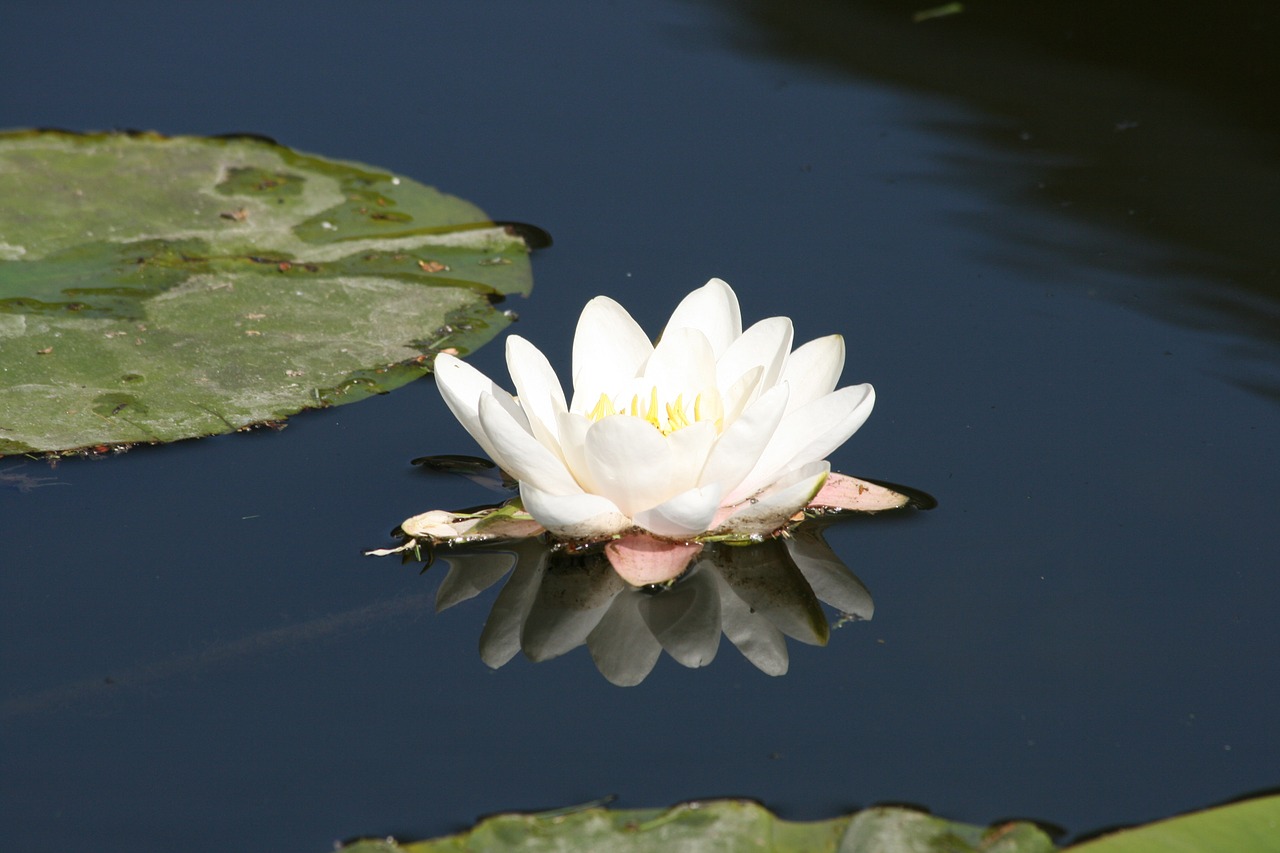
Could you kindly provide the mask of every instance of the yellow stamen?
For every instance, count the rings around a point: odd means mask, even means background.
[[[655,385],[651,391],[650,403],[647,411],[643,417],[656,427],[661,429],[661,424],[659,420],[658,397],[658,391]]]
[[[617,408],[609,395],[603,393],[586,418],[594,422],[616,414],[627,414],[645,420],[665,436],[701,421],[712,413],[704,410],[703,394],[697,394],[691,406],[692,414],[686,407],[682,393],[669,403],[659,403],[659,389],[655,386],[649,391],[647,403],[640,394],[633,395],[629,404]]]
[[[669,430],[663,432],[672,432],[690,425],[689,421],[683,407],[682,394],[677,396],[674,402],[666,405]]]
[[[588,414],[588,419],[592,421],[597,421],[605,417],[617,414],[612,402],[608,395],[602,393],[600,398],[593,410]]]

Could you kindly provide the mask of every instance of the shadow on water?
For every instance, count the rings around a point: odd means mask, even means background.
[[[798,3],[757,0],[746,4],[725,4],[749,24],[734,39],[738,48],[961,100],[993,117],[993,121],[934,128],[981,144],[985,155],[947,164],[946,179],[988,196],[995,192],[1007,213],[974,216],[968,224],[1012,248],[997,263],[1017,264],[1016,249],[1050,249],[1067,270],[1083,264],[1119,274],[1117,284],[1097,294],[1166,321],[1226,336],[1230,382],[1280,402],[1280,244],[1274,238],[1280,183],[1280,117],[1272,102],[1280,80],[1280,55],[1274,49],[1280,6],[1243,0],[1211,5],[1089,2],[1028,4],[1011,0],[966,4],[961,13],[914,23],[912,13],[932,4],[884,0],[804,0]],[[1066,230],[1015,214],[1033,208],[1074,224]]]

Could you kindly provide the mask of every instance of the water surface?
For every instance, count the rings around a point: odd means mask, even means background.
[[[1043,36],[975,15],[915,24],[893,4],[806,4],[787,16],[762,3],[741,14],[719,4],[384,4],[361,13],[338,3],[192,8],[140,3],[106,16],[89,4],[53,2],[0,12],[0,122],[7,126],[138,127],[172,133],[263,132],[299,149],[386,166],[474,201],[495,217],[537,222],[558,242],[534,258],[536,286],[516,325],[565,373],[578,308],[598,292],[619,298],[654,334],[681,295],[717,274],[738,288],[747,320],[788,313],[801,340],[840,331],[849,345],[845,382],[874,382],[879,401],[870,421],[832,460],[837,470],[915,485],[939,497],[934,512],[846,524],[827,538],[875,596],[875,619],[837,629],[825,650],[792,643],[790,674],[769,679],[727,647],[701,671],[664,660],[641,686],[620,690],[600,678],[585,653],[489,672],[475,651],[489,597],[433,615],[438,572],[360,556],[410,513],[490,501],[480,486],[422,476],[408,461],[423,454],[475,452],[428,381],[361,404],[295,418],[286,429],[139,450],[98,461],[0,460],[2,835],[11,846],[144,848],[324,850],[343,836],[444,833],[496,809],[557,807],[616,793],[622,806],[664,805],[687,797],[752,795],[789,818],[820,818],[879,801],[911,801],[966,822],[1031,816],[1079,833],[1216,803],[1276,783],[1276,598],[1277,357],[1274,223],[1275,135],[1245,97],[1225,98],[1230,76],[1171,74],[1175,60],[1151,47],[1131,63],[1112,61],[1077,22],[1045,22]],[[500,344],[473,358],[491,376],[505,376]]]

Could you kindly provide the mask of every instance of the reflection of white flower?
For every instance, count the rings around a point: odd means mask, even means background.
[[[524,509],[552,534],[574,540],[610,538],[635,529],[669,540],[688,540],[704,535],[750,535],[778,531],[820,491],[831,469],[825,457],[850,437],[868,417],[875,399],[868,384],[835,389],[844,363],[844,341],[837,335],[816,339],[792,351],[792,323],[785,317],[768,318],[743,331],[737,297],[727,284],[715,278],[686,297],[674,311],[656,347],[621,305],[606,297],[592,299],[581,313],[573,345],[573,396],[570,402],[545,356],[520,336],[509,337],[505,356],[518,397],[507,393],[466,363],[444,353],[437,357],[434,370],[444,399],[455,416],[496,463],[518,480]]]
[[[598,670],[615,685],[635,685],[649,675],[663,651],[686,667],[705,667],[716,657],[723,633],[756,667],[771,675],[783,675],[788,668],[787,636],[810,645],[826,645],[831,631],[820,601],[840,611],[843,619],[870,620],[875,609],[868,589],[838,558],[823,539],[819,524],[796,526],[791,535],[745,546],[716,543],[699,546],[691,569],[680,581],[657,590],[638,591],[622,581],[600,548],[550,550],[537,540],[519,539],[498,550],[487,547],[450,553],[445,559],[451,566],[436,595],[437,611],[474,597],[512,571],[493,603],[480,638],[480,656],[490,667],[499,668],[520,652],[535,662],[549,660],[585,644]]]

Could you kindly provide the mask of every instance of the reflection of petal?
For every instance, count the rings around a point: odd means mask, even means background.
[[[801,573],[820,600],[843,612],[865,620],[871,619],[874,611],[874,605],[870,593],[862,583],[839,559],[823,538],[821,526],[816,524],[802,524],[794,529],[792,537],[786,540],[786,546]]]
[[[536,596],[545,572],[548,555],[546,547],[538,543],[518,551],[520,557],[512,574],[497,597],[486,622],[480,638],[480,655],[485,664],[496,669],[510,660],[520,649],[520,637],[524,622]]]
[[[478,552],[446,556],[444,560],[449,566],[448,572],[438,588],[435,602],[437,613],[471,598],[490,587],[508,572],[517,561],[517,555],[506,549],[502,551]]]
[[[787,673],[789,661],[784,634],[762,615],[753,611],[749,605],[740,598],[724,580],[717,575],[717,585],[720,596],[722,631],[748,660],[768,675],[779,676]]]
[[[773,539],[759,545],[747,547],[721,546],[715,549],[713,559],[717,571],[738,597],[787,635],[808,644],[825,645],[829,637],[829,625],[815,594],[796,567],[781,539]]]
[[[625,590],[615,598],[602,619],[587,637],[586,643],[598,670],[612,683],[619,686],[633,686],[640,683],[652,670],[663,648],[643,620],[639,610],[639,605],[645,594],[630,590]]]
[[[664,649],[681,664],[688,667],[699,667],[709,664],[714,658],[719,645],[720,629],[719,595],[714,581],[707,573],[695,571],[682,582],[657,594],[643,597],[639,605],[640,614]]]
[[[524,623],[519,643],[526,656],[536,662],[554,658],[584,643],[610,606],[614,597],[627,588],[625,582],[615,573],[602,552],[594,551],[579,555],[557,554],[549,571],[545,574]]]

